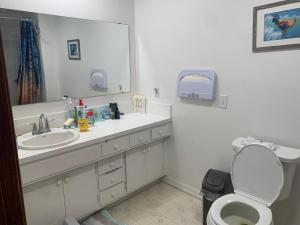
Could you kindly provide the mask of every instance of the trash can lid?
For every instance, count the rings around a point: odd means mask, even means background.
[[[222,171],[211,169],[209,170],[208,170],[203,180],[202,185],[202,191],[206,191],[219,194],[223,194],[225,187],[226,182],[226,178],[229,176],[230,178],[230,174],[227,173]]]

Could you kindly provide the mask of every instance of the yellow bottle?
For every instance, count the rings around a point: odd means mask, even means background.
[[[79,118],[78,122],[78,126],[80,130],[80,132],[83,132],[88,131],[90,126],[89,125],[89,120],[86,118]]]

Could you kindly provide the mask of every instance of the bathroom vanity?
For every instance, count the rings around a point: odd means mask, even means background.
[[[80,138],[64,147],[42,150],[18,150],[27,219],[29,225],[61,225],[66,216],[72,216],[76,219],[80,219],[92,213],[161,178],[165,175],[163,162],[164,158],[164,141],[170,134],[170,118],[156,115],[131,113],[126,115],[120,120],[110,120],[98,123],[87,132],[80,134]]]

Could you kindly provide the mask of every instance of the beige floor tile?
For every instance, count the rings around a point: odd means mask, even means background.
[[[110,209],[110,212],[113,217],[127,225],[202,225],[202,206],[201,201],[173,187],[162,182],[157,184],[129,199]]]

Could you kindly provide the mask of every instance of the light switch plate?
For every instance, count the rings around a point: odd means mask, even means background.
[[[219,108],[226,109],[227,109],[228,105],[228,96],[226,95],[220,95],[219,102]]]

